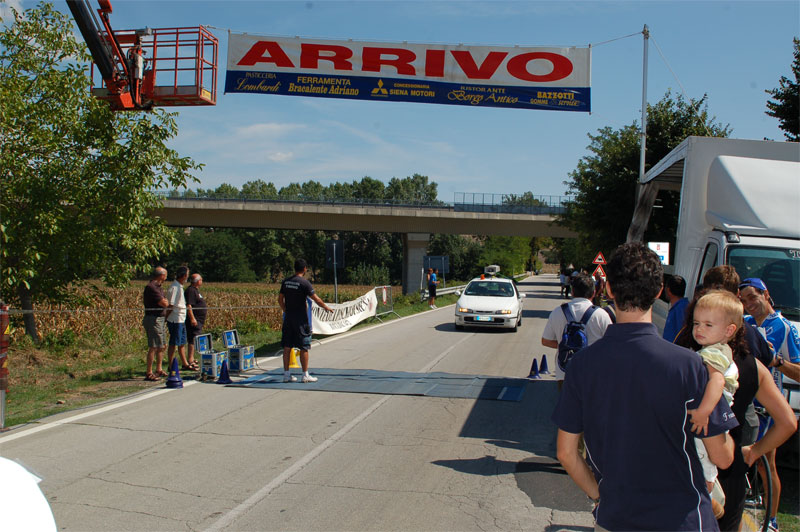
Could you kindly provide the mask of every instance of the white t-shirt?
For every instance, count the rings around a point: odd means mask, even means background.
[[[168,289],[166,296],[169,303],[173,308],[166,320],[173,323],[185,323],[187,313],[183,287],[177,280],[172,283]]]
[[[608,326],[612,323],[610,317],[607,312],[598,307],[594,312],[586,325],[585,330],[589,346],[599,339],[603,337]],[[542,335],[542,339],[549,340],[560,341],[567,323],[567,319],[559,304],[550,314]],[[592,306],[592,302],[585,298],[575,298],[567,303],[570,310],[576,320],[580,320],[586,310]],[[564,376],[564,372],[554,362],[555,375],[558,380],[563,380]]]

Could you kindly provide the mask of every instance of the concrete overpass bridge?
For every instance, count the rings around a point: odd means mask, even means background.
[[[163,207],[154,212],[170,226],[185,227],[224,227],[280,229],[387,232],[402,233],[404,250],[403,275],[403,293],[413,292],[421,284],[423,260],[430,237],[434,233],[480,235],[575,237],[574,233],[554,223],[557,215],[564,211],[563,198],[547,202],[539,201],[542,205],[515,205],[467,202],[441,205],[420,205],[354,202],[189,198],[170,197],[165,199]]]

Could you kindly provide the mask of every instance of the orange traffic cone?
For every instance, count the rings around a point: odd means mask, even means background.
[[[301,368],[301,366],[298,361],[297,358],[297,353],[300,351],[296,348],[292,348],[290,352],[290,357],[289,368]]]

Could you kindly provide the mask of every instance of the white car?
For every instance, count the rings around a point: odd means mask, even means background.
[[[519,292],[515,283],[510,279],[499,277],[475,278],[468,283],[463,292],[455,291],[459,297],[455,309],[455,328],[459,330],[467,326],[475,326],[511,329],[516,332],[517,328],[521,326],[524,294]]]

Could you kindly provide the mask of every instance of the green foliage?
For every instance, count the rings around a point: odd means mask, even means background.
[[[49,333],[44,336],[41,343],[43,347],[56,349],[74,346],[76,344],[78,337],[76,333],[70,329],[68,329],[57,335]]]
[[[437,234],[432,236],[428,248],[428,255],[449,256],[450,273],[448,277],[458,279],[470,279],[480,274],[484,270],[481,257],[482,245],[479,240],[458,235]]]
[[[582,158],[566,183],[569,194],[575,195],[575,199],[560,221],[579,233],[578,249],[563,248],[564,260],[577,265],[589,262],[598,251],[609,253],[621,243],[625,242],[635,205],[639,163],[639,125],[635,123],[616,130],[605,126],[595,135],[589,135],[591,142],[587,149],[593,153]],[[660,101],[648,107],[647,142],[645,169],[649,169],[689,135],[727,137],[730,132],[729,126],[720,126],[708,114],[705,96],[698,100],[685,101],[681,95],[674,99],[669,90]],[[655,209],[645,236],[645,240],[667,240],[674,235],[677,227],[677,193],[664,191],[659,196],[660,202],[669,208]],[[571,246],[564,240],[563,246]]]
[[[179,250],[168,259],[167,264],[168,271],[175,271],[178,265],[185,264],[189,266],[191,271],[200,273],[205,281],[212,282],[254,282],[256,278],[254,273],[249,267],[246,248],[235,235],[225,231],[211,231],[199,229],[194,229],[189,234],[181,233]]]
[[[509,276],[525,271],[526,264],[528,264],[531,258],[530,239],[525,237],[507,236],[489,236],[485,240],[481,256],[482,258],[481,265],[495,264],[500,266],[502,274]]]
[[[347,268],[346,273],[350,284],[379,286],[390,285],[389,271],[388,267],[371,264],[361,263],[352,268]]]
[[[149,213],[162,202],[149,190],[184,187],[199,165],[168,148],[167,143],[178,133],[173,114],[157,111],[150,113],[111,113],[107,104],[92,98],[87,89],[87,56],[84,45],[75,39],[69,18],[55,10],[51,4],[42,3],[38,8],[15,14],[13,23],[2,28],[0,39],[0,133],[3,144],[0,154],[0,260],[2,264],[1,297],[8,301],[19,301],[24,309],[41,300],[64,301],[74,297],[74,288],[90,277],[99,277],[110,286],[121,286],[176,242],[172,232]],[[26,322],[29,334],[36,334],[31,322]]]
[[[246,198],[253,199],[278,199],[278,194],[277,189],[273,183],[267,183],[262,180],[248,181],[242,186],[241,195]]]
[[[764,91],[773,98],[768,101],[766,114],[779,120],[780,128],[787,140],[796,142],[800,141],[800,40],[796,36],[793,40],[793,47],[792,80],[782,75],[779,81],[779,88],[772,89]]]

